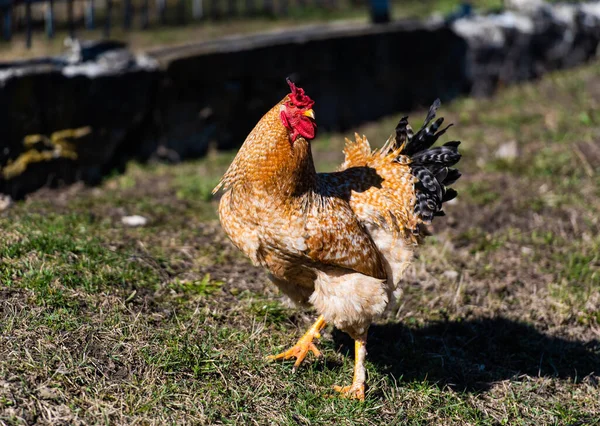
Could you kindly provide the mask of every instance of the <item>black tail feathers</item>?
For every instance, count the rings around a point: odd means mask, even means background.
[[[410,164],[413,174],[418,180],[415,186],[417,199],[415,205],[415,212],[426,223],[430,223],[435,216],[443,216],[442,204],[456,197],[457,193],[454,189],[447,187],[454,183],[461,175],[457,169],[450,168],[460,160],[461,155],[458,151],[459,141],[448,142],[441,146],[431,148],[440,136],[444,134],[452,124],[449,125],[438,131],[443,123],[444,119],[439,118],[431,123],[435,118],[437,110],[441,104],[440,100],[436,99],[430,108],[424,123],[415,134],[408,123],[408,117],[402,117],[396,128],[395,146],[399,147],[404,145],[401,154],[410,157]]]

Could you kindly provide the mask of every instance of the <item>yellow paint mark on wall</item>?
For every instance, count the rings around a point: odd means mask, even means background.
[[[49,137],[40,134],[28,135],[23,139],[23,144],[26,150],[22,154],[13,161],[11,161],[1,170],[2,175],[6,181],[22,174],[27,168],[31,164],[62,158],[77,160],[77,154],[75,144],[70,140],[80,138],[90,134],[92,130],[88,125],[77,129],[65,129],[52,133]],[[40,143],[51,149],[48,150],[40,150],[33,148]]]

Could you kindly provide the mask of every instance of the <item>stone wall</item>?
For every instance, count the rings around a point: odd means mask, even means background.
[[[575,66],[584,62],[595,56],[600,39],[600,2],[580,4],[559,4],[551,6],[539,1],[533,1],[534,6],[523,11],[506,11],[502,13],[484,16],[471,16],[456,20],[450,24],[453,31],[468,43],[467,78],[471,83],[470,95],[490,95],[497,87],[512,83],[536,78],[549,71]]]
[[[143,55],[132,55],[121,45],[109,42],[75,45],[69,56],[0,65],[0,191],[17,198],[43,185],[80,179],[94,184],[109,170],[121,168],[130,158],[146,159],[153,155],[176,161],[205,154],[210,141],[222,149],[238,147],[261,115],[286,94],[285,77],[290,76],[315,99],[318,122],[321,129],[345,131],[360,123],[431,102],[437,96],[447,101],[459,95],[490,95],[501,85],[534,78],[547,71],[577,65],[595,56],[600,38],[600,3],[549,6],[540,2],[524,12],[509,11],[483,17],[464,13],[425,22],[398,22],[382,25],[334,24],[217,40],[150,51]]]

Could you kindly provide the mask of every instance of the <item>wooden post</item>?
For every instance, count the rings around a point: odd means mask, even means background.
[[[279,0],[279,13],[283,16],[287,16],[288,12],[289,4],[288,0]]]
[[[4,23],[3,28],[3,36],[5,41],[10,41],[12,37],[12,5],[7,5],[3,10],[3,18]]]
[[[104,28],[104,37],[109,38],[110,36],[111,19],[112,9],[112,0],[107,0],[106,7],[106,16]]]
[[[237,13],[237,7],[236,0],[228,0],[228,15],[231,16],[235,16]]]
[[[74,14],[73,1],[75,0],[67,0],[67,4],[68,26],[70,38],[74,39],[75,37],[75,31]]]
[[[45,22],[47,37],[51,40],[54,36],[54,0],[49,0],[48,3],[45,13]]]
[[[123,23],[124,29],[128,30],[131,28],[132,18],[132,4],[131,0],[124,0],[124,18]]]
[[[201,0],[193,0],[192,7],[192,12],[193,18],[198,20],[202,18],[203,16],[203,1]]]
[[[161,24],[164,25],[167,23],[166,14],[166,0],[157,0],[157,9],[158,11]]]
[[[211,8],[210,13],[213,19],[218,19],[220,16],[219,4],[218,0],[211,0]]]
[[[263,0],[263,11],[266,15],[271,16],[275,15],[274,14],[274,5],[273,0]]]
[[[255,0],[246,0],[245,3],[245,12],[246,16],[254,16],[256,13],[256,7]]]
[[[185,24],[185,0],[179,0],[178,5],[178,21],[180,25],[181,25]]]
[[[26,11],[26,45],[28,49],[30,49],[32,44],[32,29],[31,8],[31,0],[26,0],[26,5],[25,3]]]
[[[371,21],[374,23],[385,23],[390,22],[390,7],[389,0],[370,0]]]
[[[141,12],[141,28],[146,30],[149,26],[149,0],[144,0]]]
[[[85,23],[86,29],[94,29],[95,25],[95,0],[88,0],[86,1],[85,12]]]

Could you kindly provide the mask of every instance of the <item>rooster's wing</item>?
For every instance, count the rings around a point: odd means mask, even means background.
[[[378,250],[370,235],[366,232],[346,200],[337,193],[335,187],[327,187],[332,182],[324,180],[319,182],[318,191],[308,194],[292,211],[280,212],[281,219],[270,222],[274,225],[260,235],[263,257],[268,262],[269,252],[275,252],[278,258],[294,263],[298,261],[315,265],[329,265],[355,271],[375,278],[386,279],[386,273]]]

